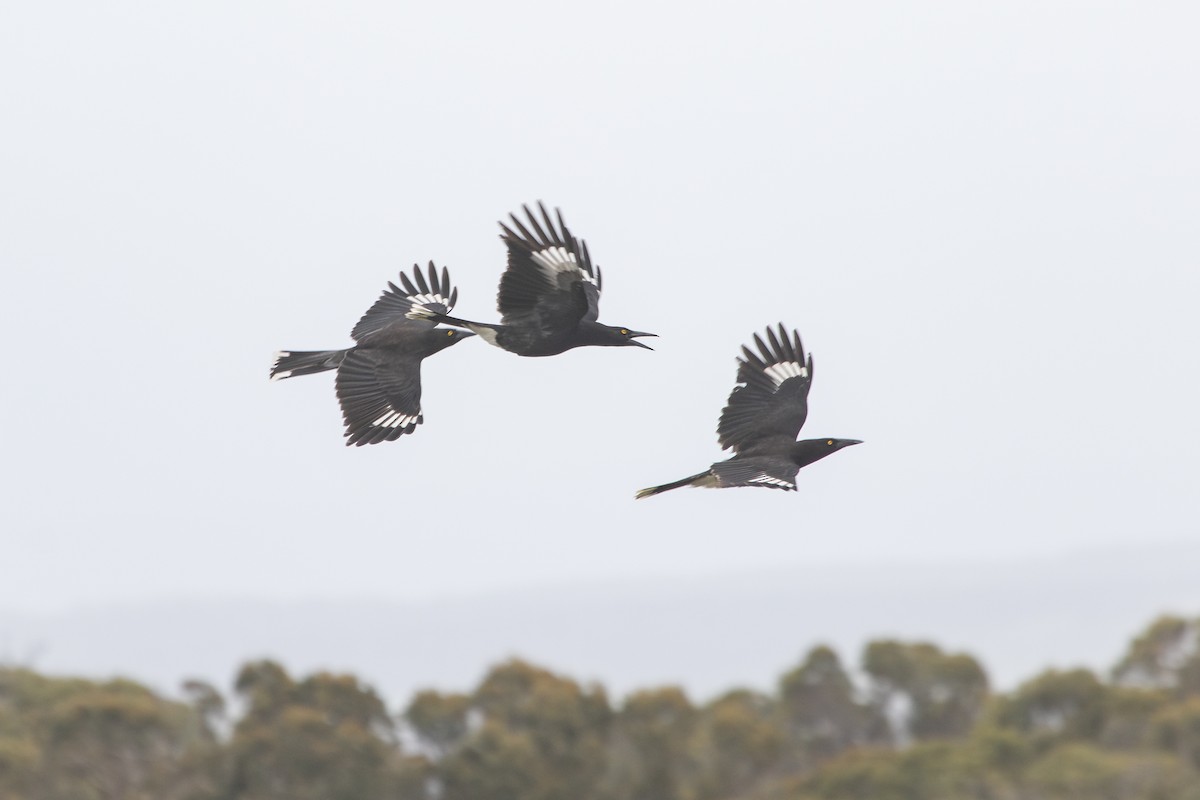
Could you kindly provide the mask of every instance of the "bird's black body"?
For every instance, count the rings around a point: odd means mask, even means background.
[[[498,324],[480,323],[432,313],[426,314],[430,319],[467,328],[491,344],[522,356],[551,356],[582,346],[636,346],[650,349],[635,338],[656,335],[598,323],[598,305],[602,283],[600,268],[592,264],[586,243],[576,239],[565,226],[560,212],[556,211],[557,228],[543,205],[539,203],[542,221],[525,205],[528,225],[511,214],[512,228],[501,221],[502,237],[508,252],[508,266],[501,279],[497,300],[502,322]]]
[[[420,269],[414,264],[412,281],[404,272],[400,276],[403,290],[389,282],[388,288],[358,322],[350,335],[358,345],[342,350],[278,353],[270,375],[275,380],[337,369],[336,390],[344,415],[346,444],[359,446],[393,440],[412,432],[422,423],[420,361],[475,334],[460,330],[437,328],[426,313],[443,314],[451,310],[458,296],[444,267],[440,275],[430,261],[427,282]]]
[[[733,389],[719,421],[717,432],[721,448],[734,450],[733,458],[713,464],[707,471],[673,482],[641,490],[635,496],[641,498],[686,486],[717,488],[748,486],[796,490],[795,479],[799,469],[850,445],[862,443],[858,440],[829,438],[795,441],[807,417],[807,399],[813,374],[813,362],[810,354],[806,359],[799,334],[793,330],[790,338],[781,323],[778,336],[771,327],[766,330],[769,346],[758,334],[754,336],[759,354],[743,346],[743,358],[738,359],[737,385]]]

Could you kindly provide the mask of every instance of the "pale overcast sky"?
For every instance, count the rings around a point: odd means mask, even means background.
[[[0,248],[4,363],[0,609],[39,611],[161,598],[436,598],[544,584],[882,560],[1007,559],[1200,536],[1200,47],[1200,11],[1194,3],[1001,2],[558,3],[10,2],[0,12]],[[274,350],[347,347],[351,327],[400,269],[432,259],[451,268],[463,317],[491,321],[504,255],[495,220],[536,199],[558,207],[605,271],[600,320],[659,333],[655,351],[596,348],[525,360],[472,340],[425,362],[425,426],[397,443],[346,449],[331,374],[271,384],[266,377]],[[635,503],[634,490],[694,473],[721,457],[714,431],[743,341],[777,320],[798,328],[818,363],[805,434],[866,440],[799,473],[799,492],[685,490]]]

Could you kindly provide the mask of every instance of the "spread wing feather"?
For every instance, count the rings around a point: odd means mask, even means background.
[[[400,273],[399,278],[403,288],[398,287],[392,282],[375,303],[362,317],[351,332],[352,339],[360,341],[394,326],[403,326],[416,331],[433,327],[435,322],[425,318],[409,315],[415,307],[421,307],[438,314],[448,314],[457,302],[457,288],[452,286],[447,268],[443,267],[439,273],[431,260],[428,265],[428,281],[418,265],[413,264],[411,280],[405,272]]]
[[[423,420],[421,409],[420,359],[375,349],[360,350],[350,350],[339,369],[336,381],[336,390],[343,413],[347,443],[359,446],[394,440],[405,434],[412,433]]]
[[[795,440],[807,417],[807,398],[813,374],[812,355],[806,357],[798,332],[794,331],[789,335],[781,322],[778,327],[778,334],[770,327],[766,329],[767,342],[756,333],[753,338],[758,349],[757,353],[744,345],[738,363],[737,382],[719,419],[717,431],[721,447],[740,453],[769,442],[781,442],[789,444]]]
[[[600,288],[600,271],[592,263],[587,247],[570,233],[558,210],[553,221],[543,203],[538,202],[541,221],[528,206],[523,206],[527,219],[524,223],[514,214],[510,214],[511,225],[501,222],[502,237],[508,252],[508,266],[500,281],[497,302],[504,325],[532,326],[547,337],[572,331],[581,319],[597,319]]]

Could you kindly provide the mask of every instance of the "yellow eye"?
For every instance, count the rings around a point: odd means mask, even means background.
[[[833,445],[834,441],[831,439],[827,441],[827,445]]]
[[[620,331],[622,335],[627,335],[629,334],[629,330],[625,329],[621,329],[621,331]]]
[[[449,330],[447,333],[448,336],[453,337],[456,333],[457,332],[453,330]]]

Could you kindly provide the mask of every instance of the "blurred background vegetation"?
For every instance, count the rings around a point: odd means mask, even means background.
[[[991,691],[986,671],[970,654],[946,652],[932,643],[881,640],[868,643],[854,665],[829,648],[816,646],[767,693],[738,688],[699,705],[676,686],[651,687],[614,701],[598,684],[586,685],[517,659],[494,666],[469,695],[423,690],[396,711],[354,676],[322,673],[297,678],[269,659],[243,665],[228,696],[205,682],[187,682],[173,699],[128,680],[97,681],[46,676],[24,668],[0,667],[0,800],[627,800],[1012,799],[1200,800],[1200,619],[1165,616],[1137,636],[1107,676],[1084,669],[1048,670],[1006,693]]]

